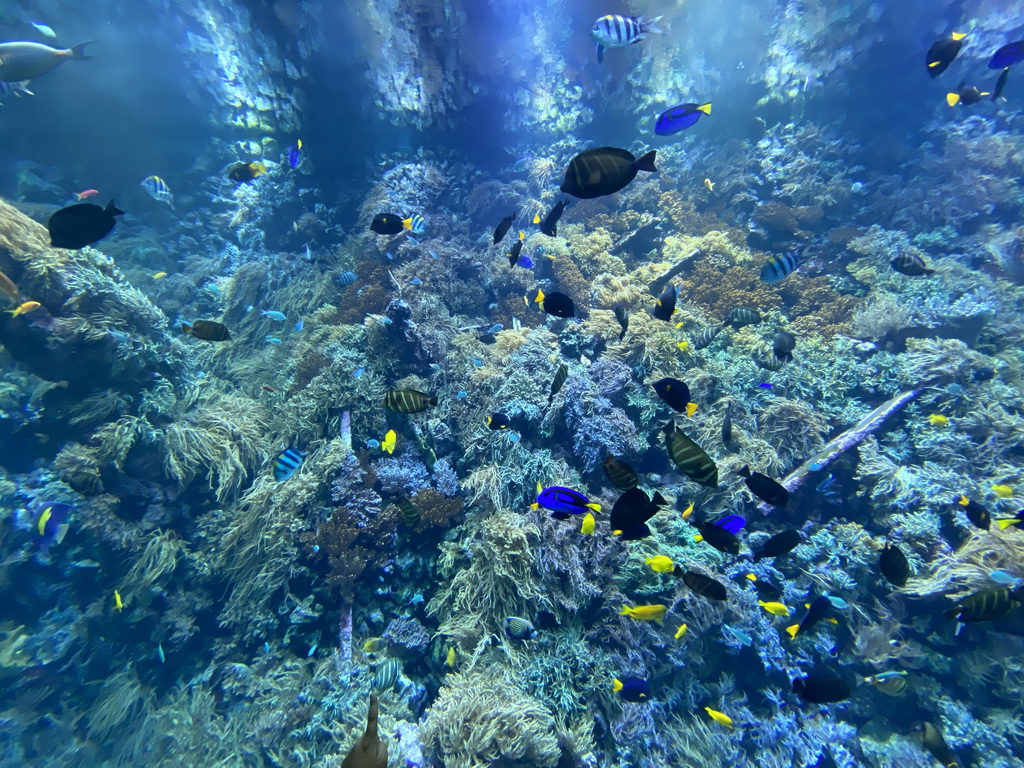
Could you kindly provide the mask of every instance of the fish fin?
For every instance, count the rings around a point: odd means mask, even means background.
[[[999,519],[995,520],[996,525],[1000,530],[1004,530],[1009,527],[1022,521],[1015,518],[1010,518],[1008,519]]]
[[[596,512],[600,512],[601,508],[600,504],[596,503],[589,503],[584,506]]]
[[[614,679],[612,688],[613,692],[618,692],[623,688],[623,684],[619,679]]]
[[[969,506],[970,500],[966,496],[961,494],[957,503],[962,506]]]
[[[982,97],[986,96],[991,95],[990,92],[980,92],[980,96]]]
[[[533,504],[530,504],[530,509],[533,511],[537,511],[539,508],[539,504],[535,503],[531,503]]]
[[[641,26],[644,33],[660,34],[664,34],[664,30],[655,25],[664,17],[660,15],[646,21],[641,20]]]
[[[438,402],[438,398],[437,396],[433,396],[429,398],[428,398],[427,402],[429,406],[433,407],[437,406]]]
[[[68,57],[75,60],[84,60],[94,58],[93,56],[87,55],[85,53],[85,47],[95,42],[93,41],[84,41],[67,49]]]
[[[959,102],[960,98],[959,94],[953,93],[947,93],[946,97],[946,101],[949,106],[952,107],[956,105]]]
[[[182,323],[181,325],[181,329],[184,334],[188,334],[192,331],[192,327],[190,324],[186,323]]]
[[[710,102],[704,104],[698,105],[697,110],[706,114],[711,115],[712,103]]]
[[[799,630],[799,623],[786,628],[786,631],[789,635],[791,639],[795,639],[796,636]]]
[[[545,295],[542,290],[543,289],[538,289],[537,295],[533,302],[537,303],[541,303],[544,301]]]
[[[627,606],[623,606],[620,610],[618,615],[629,615],[629,609]]]
[[[118,209],[114,203],[112,198],[105,209],[105,212],[113,216],[124,215],[124,211]]]
[[[952,34],[952,38],[955,42],[961,40],[967,36],[967,33],[963,33],[953,32]]]
[[[651,500],[654,505],[658,506],[664,506],[668,503],[659,491],[656,491],[654,495]]]
[[[694,403],[688,403],[686,409],[687,416],[692,417],[698,408],[698,404]]]
[[[599,42],[596,47],[597,63],[602,63],[604,59],[604,48]]]
[[[412,230],[412,217],[405,219],[402,222],[404,228]]]
[[[657,172],[657,168],[655,166],[656,150],[652,150],[636,160],[635,166],[638,170],[642,170],[648,172]]]
[[[745,466],[739,470],[738,469],[738,474],[743,477],[746,478],[752,477],[748,466]]]

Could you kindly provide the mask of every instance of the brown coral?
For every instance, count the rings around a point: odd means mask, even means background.
[[[420,512],[420,519],[414,528],[417,533],[422,533],[427,530],[434,528],[446,530],[451,527],[454,521],[462,516],[464,504],[459,497],[448,498],[432,488],[428,488],[419,492],[413,496],[412,501],[414,505]]]

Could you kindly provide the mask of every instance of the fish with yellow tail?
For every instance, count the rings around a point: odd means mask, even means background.
[[[709,707],[705,707],[705,710],[712,720],[718,724],[729,729],[734,729],[734,724],[732,718],[722,712],[713,709]]]
[[[619,615],[624,615],[640,621],[654,621],[660,624],[667,612],[667,606],[660,604],[652,604],[654,605],[631,606],[623,606],[619,612]]]
[[[675,566],[671,558],[663,555],[655,555],[657,556],[645,558],[645,562],[653,571],[661,573],[669,573],[673,572]]]
[[[941,428],[948,427],[950,423],[949,418],[941,414],[930,414],[928,420],[930,425]]]
[[[13,317],[27,314],[41,307],[41,303],[37,301],[28,301],[24,302],[14,309],[5,311]]]
[[[686,520],[691,516],[694,510],[694,505],[692,501],[685,510],[681,514],[681,519]]]
[[[120,614],[123,611],[124,605],[122,598],[118,590],[116,589],[113,591],[114,607]]]
[[[589,512],[584,516],[581,526],[581,533],[585,535],[593,535],[596,527],[596,521],[593,513]]]
[[[788,617],[791,613],[790,609],[784,604],[777,602],[758,601],[758,605],[764,609],[767,612],[775,616],[782,617]]]
[[[674,639],[680,639],[684,637],[688,630],[688,626],[686,623],[682,623],[676,631],[674,635]]]
[[[386,433],[383,441],[381,443],[381,449],[390,455],[394,453],[397,441],[397,433],[392,429]]]

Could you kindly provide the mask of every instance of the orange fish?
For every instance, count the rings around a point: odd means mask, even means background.
[[[90,188],[74,194],[78,201],[82,201],[99,194],[98,190]]]
[[[277,390],[270,386],[268,386],[264,385],[260,388],[268,392],[272,393],[276,393],[278,391]]]

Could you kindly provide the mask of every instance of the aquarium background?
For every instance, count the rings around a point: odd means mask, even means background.
[[[1024,502],[1023,74],[1012,66],[1001,100],[947,106],[962,82],[991,92],[999,74],[985,65],[996,48],[1024,37],[1021,2],[579,2],[519,0],[291,2],[53,0],[0,5],[2,39],[68,46],[91,39],[90,60],[67,62],[0,100],[0,270],[18,287],[0,324],[0,682],[0,766],[338,766],[364,727],[367,695],[378,691],[390,767],[932,766],[948,762],[928,733],[940,733],[959,766],[1024,766],[1023,538],[1014,519]],[[656,167],[615,195],[571,202],[552,238],[534,224],[556,204],[566,164],[581,150],[602,145],[657,154]],[[607,519],[620,493],[601,469],[609,454],[625,459],[667,501],[644,540],[622,541]],[[111,236],[79,252],[50,248],[46,221],[88,188],[125,211]],[[596,58],[591,29],[602,14],[660,16],[661,33]],[[693,483],[670,459],[661,429],[672,420],[718,464],[718,488]],[[575,488],[601,507],[593,534],[530,505],[549,485]],[[844,700],[819,705],[794,694],[793,682],[824,669],[850,682]],[[654,116],[680,103],[711,101],[714,109],[680,134],[654,136]],[[791,487],[785,510],[760,506],[739,475],[745,465]],[[713,549],[695,526],[742,515],[740,556]],[[924,52],[954,32],[967,33],[961,53],[940,77],[928,77]],[[696,412],[676,415],[650,386],[666,376],[687,382]],[[403,415],[381,405],[393,388],[437,395],[437,406]],[[380,213],[424,217],[426,232],[377,235],[368,225]],[[893,545],[908,557],[911,577],[899,588],[882,574],[879,558]],[[799,530],[804,541],[784,557],[749,556],[782,530]],[[538,308],[537,290],[570,296],[578,317],[559,320]],[[791,638],[787,631],[819,596],[829,598],[829,617]],[[211,343],[180,330],[200,318],[224,323],[232,339]],[[726,602],[690,589],[673,568],[726,584]],[[790,253],[801,265],[778,283],[760,279],[764,262]],[[260,160],[269,172],[245,183],[228,180],[228,168]],[[679,288],[670,322],[651,315],[666,283]],[[650,697],[628,702],[613,681],[648,680]],[[56,503],[68,513],[62,538],[40,522]],[[280,455],[291,447],[302,457],[298,472],[279,480]],[[166,182],[171,200],[155,200],[140,183],[154,174]],[[665,605],[662,622],[639,620],[623,608]],[[780,330],[797,337],[790,362],[771,348]],[[935,270],[913,277],[889,266],[895,258]],[[729,323],[737,306],[756,309],[760,323]],[[521,231],[529,267],[506,256]],[[496,246],[493,228],[514,211],[512,231]],[[509,617],[528,620],[536,636],[515,636]],[[1006,610],[977,607],[990,589]],[[779,588],[776,601],[758,598],[763,583]],[[758,604],[782,602],[789,619]]]

